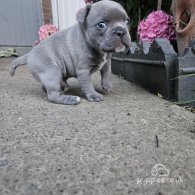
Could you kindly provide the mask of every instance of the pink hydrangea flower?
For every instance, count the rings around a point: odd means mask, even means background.
[[[54,25],[50,24],[46,24],[46,25],[41,26],[39,32],[38,31],[39,35],[39,40],[41,41],[45,39],[54,33],[58,31],[58,30]]]
[[[161,10],[157,11],[154,11],[148,15],[148,17],[140,22],[138,28],[138,33],[140,36],[140,40],[143,41],[148,41],[152,42],[156,39],[154,38],[166,38],[169,40],[176,40],[176,39],[173,16],[167,14]]]
[[[51,24],[48,24],[41,26],[38,33],[39,35],[39,40],[36,40],[34,44],[34,46],[40,43],[40,41],[44,40],[45,39],[54,33],[58,31],[58,28]]]

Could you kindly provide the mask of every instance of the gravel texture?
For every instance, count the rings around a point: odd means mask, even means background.
[[[195,115],[181,107],[175,105],[147,92],[143,89],[113,75],[113,90],[110,94],[104,93],[104,101],[97,103],[88,102],[82,95],[76,79],[68,80],[71,87],[69,94],[78,95],[82,98],[81,104],[74,106],[57,105],[48,102],[45,94],[41,89],[40,84],[35,81],[29,73],[26,66],[18,68],[13,78],[9,76],[9,65],[13,58],[0,59],[0,195],[8,194],[13,195],[115,195],[137,194],[160,195],[195,195]],[[163,176],[162,170],[155,175],[151,173],[152,168],[158,164],[164,165],[169,174]],[[99,73],[93,79],[97,90],[102,92]]]

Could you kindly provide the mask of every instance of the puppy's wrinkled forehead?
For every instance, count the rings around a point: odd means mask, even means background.
[[[123,7],[119,4],[115,2],[111,1],[104,0],[106,1],[101,1],[93,4],[90,10],[89,14],[87,18],[87,20],[89,23],[90,24],[94,24],[100,20],[105,20],[109,22],[120,21],[124,20],[128,17]]]

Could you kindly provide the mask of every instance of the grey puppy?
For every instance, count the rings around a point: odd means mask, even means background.
[[[119,4],[115,2],[107,0],[103,0],[96,3],[87,5],[77,13],[77,24],[69,28],[54,34],[34,47],[29,53],[19,58],[12,62],[10,73],[13,76],[17,67],[21,65],[27,64],[30,71],[36,80],[42,83],[43,89],[47,92],[48,100],[53,103],[74,105],[79,103],[80,99],[78,96],[64,95],[63,90],[68,89],[67,79],[71,77],[77,77],[82,91],[88,100],[96,102],[103,100],[103,95],[95,91],[93,84],[91,80],[91,76],[95,71],[100,70],[101,74],[101,83],[104,90],[111,91],[111,83],[110,79],[111,75],[111,53],[124,51],[125,49],[130,47],[131,39],[129,33],[129,19],[123,7]]]

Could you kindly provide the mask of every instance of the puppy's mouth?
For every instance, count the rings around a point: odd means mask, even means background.
[[[124,50],[129,49],[130,45],[130,41],[128,37],[126,36],[125,36],[121,38],[120,37],[110,38],[105,39],[105,40],[100,46],[101,50],[104,52],[116,53],[126,51]]]

